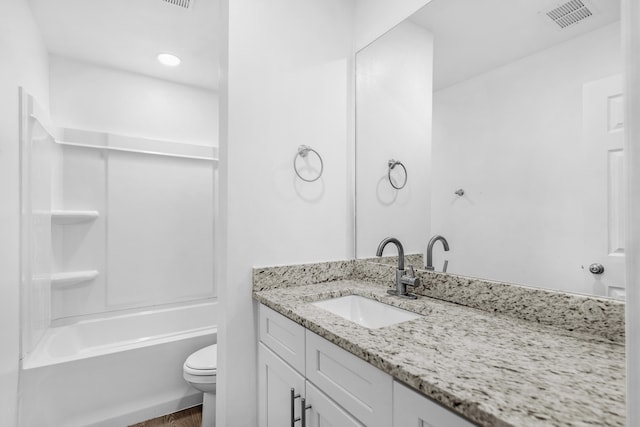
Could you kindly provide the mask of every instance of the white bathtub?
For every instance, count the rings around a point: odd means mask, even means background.
[[[22,363],[20,398],[20,426],[28,427],[67,426],[125,426],[201,403],[202,395],[186,384],[182,377],[182,365],[187,356],[196,350],[217,341],[217,306],[215,301],[195,304],[109,316],[60,325],[49,328],[36,348]]]

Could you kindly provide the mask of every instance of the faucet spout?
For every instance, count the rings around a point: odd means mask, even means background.
[[[404,250],[402,245],[398,239],[392,237],[388,237],[381,242],[378,247],[376,253],[378,257],[382,256],[383,251],[387,244],[392,243],[396,246],[398,253],[398,265],[396,271],[396,289],[392,290],[387,290],[387,293],[406,298],[415,299],[416,296],[407,292],[406,287],[409,286],[417,287],[420,283],[419,278],[415,276],[415,273],[412,266],[410,266],[410,274],[405,276],[404,261]]]
[[[400,241],[393,237],[388,237],[381,241],[378,247],[376,252],[376,256],[381,257],[384,249],[387,244],[392,243],[396,246],[398,253],[398,270],[404,270],[404,250],[402,245]]]
[[[449,251],[449,245],[447,241],[443,236],[439,235],[435,235],[429,240],[427,248],[427,258],[426,262],[425,269],[433,271],[434,270],[433,261],[433,248],[436,242],[441,241],[443,245],[445,251]],[[445,268],[446,270],[446,263]]]

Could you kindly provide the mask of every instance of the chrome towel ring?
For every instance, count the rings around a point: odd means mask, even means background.
[[[403,164],[402,162],[392,159],[388,161],[388,178],[390,183],[393,188],[397,189],[401,189],[405,187],[407,182],[408,176],[408,174],[406,168]],[[391,178],[391,171],[397,166],[403,167],[402,168],[404,172],[404,180],[402,184],[398,186],[394,184],[393,180]]]
[[[317,180],[321,177],[323,172],[324,166],[322,158],[318,152],[314,149],[308,146],[304,145],[300,145],[294,158],[293,162],[294,170],[297,176],[302,180],[308,182],[313,182]],[[309,152],[313,152],[318,158],[320,162],[320,170],[315,178],[310,179],[308,178],[304,178],[300,173],[297,166],[297,161],[298,157],[306,158]]]

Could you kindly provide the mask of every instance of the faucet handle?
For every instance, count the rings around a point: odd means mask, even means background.
[[[412,265],[410,265],[408,274],[401,277],[401,282],[405,285],[413,286],[413,287],[421,285],[420,284],[420,278],[416,277],[414,269]]]
[[[443,270],[443,272],[444,274],[447,270],[448,264],[448,260],[445,260],[444,263]]]

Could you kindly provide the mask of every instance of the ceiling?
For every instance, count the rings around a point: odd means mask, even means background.
[[[32,11],[50,53],[107,67],[129,71],[176,82],[217,91],[219,75],[218,58],[218,39],[216,30],[218,14],[218,0],[191,0],[191,5],[188,9],[160,0],[29,0]],[[183,61],[179,67],[170,68],[159,64],[155,56],[163,51],[177,55]]]
[[[99,65],[143,74],[167,80],[217,91],[219,77],[217,24],[218,20],[218,0],[190,0],[191,6],[185,9],[163,0],[28,0],[50,53]],[[449,86],[618,20],[620,16],[620,2],[613,0],[581,0],[595,13],[590,18],[562,30],[547,18],[544,12],[563,3],[557,0],[433,0],[412,16],[410,20],[432,31],[435,37],[434,91]],[[155,57],[162,52],[174,53],[183,60],[179,67],[169,68],[159,64]]]
[[[593,30],[620,20],[620,2],[613,0],[580,0],[593,12],[592,16],[563,30],[546,16],[546,12],[566,2],[561,0],[434,0],[410,17],[411,21],[428,29],[434,34],[434,90],[438,90],[452,85]]]

